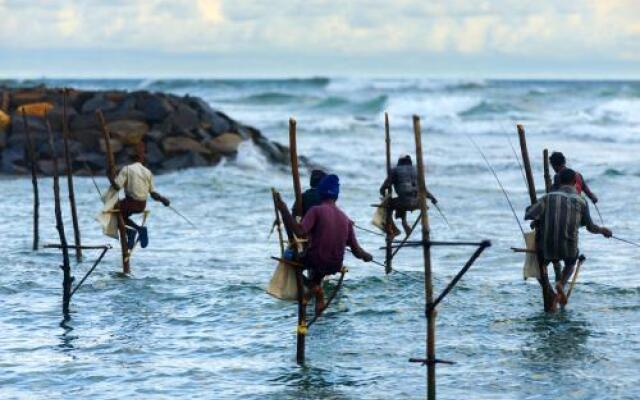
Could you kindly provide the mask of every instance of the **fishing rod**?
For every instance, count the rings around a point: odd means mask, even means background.
[[[96,181],[95,178],[93,171],[89,166],[86,161],[83,161],[84,165],[88,170],[94,186],[100,197],[102,198],[102,194]]]
[[[604,225],[604,221],[601,213],[596,203],[593,203],[594,207],[596,210],[600,220],[601,224]]]
[[[412,279],[416,280],[416,278],[406,273],[392,268],[391,271],[395,272],[393,273],[398,273]],[[372,258],[372,259],[370,262],[381,267],[386,268],[386,265]],[[353,254],[353,252],[351,249],[347,248],[346,250]]]
[[[193,227],[197,229],[199,227],[196,225],[192,222],[185,216],[177,210],[172,206],[167,206],[167,207]]]
[[[635,242],[622,238],[612,235],[611,238],[637,247],[640,247],[640,243]]]
[[[504,126],[500,122],[500,126],[503,132],[506,137],[511,148],[515,159],[518,164],[524,181],[526,186],[527,182],[526,175],[522,164],[513,144],[507,132],[504,128]]]
[[[448,220],[440,208],[436,203],[432,203],[446,224],[449,229],[453,229],[452,228]]]
[[[525,235],[525,232],[519,219],[512,203],[496,172],[494,168],[491,165],[489,161],[484,153],[478,145],[469,135],[465,135],[478,151],[484,160],[487,166],[492,173],[496,180],[498,184],[508,203],[514,217],[523,235]]]

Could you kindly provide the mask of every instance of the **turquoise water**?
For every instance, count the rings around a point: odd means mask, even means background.
[[[562,150],[600,197],[600,209],[606,224],[622,237],[637,241],[638,204],[640,127],[640,82],[357,80],[316,78],[311,80],[231,81],[45,81],[52,85],[159,90],[198,95],[236,118],[261,129],[270,138],[286,143],[288,117],[298,118],[299,152],[339,174],[342,180],[341,206],[358,224],[368,227],[384,170],[383,111],[390,112],[394,158],[414,150],[410,115],[421,114],[428,186],[437,197],[453,228],[449,229],[437,214],[431,216],[434,240],[468,240],[491,239],[493,243],[439,308],[437,323],[437,356],[457,364],[438,367],[438,398],[445,399],[634,399],[640,398],[640,274],[637,248],[583,232],[581,248],[587,257],[569,307],[556,315],[544,315],[537,283],[522,281],[522,257],[508,248],[523,245],[520,232],[499,189],[465,134],[472,136],[487,153],[521,215],[529,198],[507,137],[517,146],[516,121],[526,126],[539,190],[542,184],[541,149]],[[244,144],[237,160],[216,167],[177,172],[157,177],[156,188],[200,227],[195,230],[157,203],[151,206],[150,247],[135,253],[130,277],[120,277],[118,252],[113,249],[72,301],[72,318],[61,326],[61,256],[53,250],[30,251],[31,186],[27,178],[5,177],[0,179],[4,274],[0,274],[0,397],[4,399],[86,398],[311,399],[413,399],[425,396],[425,369],[407,360],[425,354],[425,329],[421,252],[417,249],[402,249],[394,266],[409,275],[384,275],[382,268],[348,257],[345,286],[324,318],[309,330],[306,366],[295,365],[295,305],[270,298],[264,291],[275,264],[268,257],[279,252],[275,235],[268,237],[272,219],[271,186],[292,200],[288,170],[268,164],[256,148]],[[93,218],[101,206],[90,179],[76,177],[76,193],[85,244],[117,243],[102,236]],[[471,248],[434,248],[433,259],[436,292],[442,289],[472,252]],[[56,242],[50,179],[42,179],[42,242]],[[381,261],[383,240],[358,230],[359,241]],[[85,262],[72,268],[78,280],[98,253],[87,252]]]

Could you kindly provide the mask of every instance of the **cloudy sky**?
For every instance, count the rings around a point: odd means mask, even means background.
[[[492,1],[444,0],[57,0],[0,0],[0,77],[67,76],[96,77],[117,76],[236,77],[308,76],[313,75],[354,76],[549,77],[640,78],[640,0],[496,0]]]

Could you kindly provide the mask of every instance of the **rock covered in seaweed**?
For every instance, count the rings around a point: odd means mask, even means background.
[[[202,99],[187,95],[182,97],[171,94],[142,91],[85,91],[68,89],[67,112],[73,172],[77,174],[103,173],[106,167],[105,145],[100,125],[95,113],[98,109],[103,112],[111,137],[112,147],[118,167],[128,162],[132,146],[142,141],[146,144],[148,165],[151,170],[159,173],[177,169],[217,165],[224,157],[235,157],[242,141],[250,140],[257,145],[271,162],[286,164],[289,156],[288,147],[269,140],[258,130],[234,120],[222,112],[214,109]],[[0,87],[0,172],[7,174],[24,174],[28,172],[28,163],[26,159],[26,134],[22,115],[24,111],[36,151],[38,172],[50,176],[52,161],[44,115],[47,115],[53,130],[59,157],[62,153],[63,103],[63,93],[62,89],[41,87],[12,89]]]

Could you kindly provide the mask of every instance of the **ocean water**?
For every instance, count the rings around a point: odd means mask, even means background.
[[[510,252],[510,246],[522,246],[521,233],[495,181],[466,136],[471,136],[487,153],[521,217],[528,202],[527,190],[509,142],[517,146],[516,123],[525,124],[538,190],[542,190],[542,149],[563,151],[574,169],[581,171],[598,197],[603,220],[618,236],[639,241],[637,188],[640,184],[640,82],[373,80],[315,78],[283,80],[92,80],[2,81],[10,85],[64,85],[86,88],[146,89],[201,96],[233,117],[262,130],[269,138],[286,143],[288,117],[298,120],[299,152],[341,176],[342,192],[339,204],[360,226],[368,227],[384,173],[383,111],[390,114],[393,158],[414,151],[411,115],[421,115],[428,187],[438,198],[452,228],[431,212],[432,238],[439,240],[489,240],[493,243],[441,305],[437,321],[437,356],[457,364],[437,367],[437,387],[439,399],[640,399],[640,248],[581,232],[581,249],[587,257],[568,309],[553,315],[543,314],[539,286],[522,280],[523,255]],[[296,306],[265,295],[265,288],[275,265],[269,257],[278,253],[277,235],[268,236],[273,216],[270,187],[278,189],[289,202],[293,198],[288,169],[269,164],[256,148],[246,143],[236,159],[216,167],[176,172],[156,177],[157,189],[199,226],[196,230],[161,205],[151,204],[150,247],[134,253],[131,276],[120,276],[118,249],[113,249],[72,300],[72,318],[62,326],[60,253],[52,250],[31,251],[31,187],[28,177],[0,178],[0,233],[4,242],[0,260],[0,399],[90,398],[95,399],[416,399],[425,397],[425,368],[407,361],[425,354],[425,334],[422,256],[420,249],[402,249],[394,266],[407,274],[384,275],[383,268],[347,257],[348,272],[344,287],[328,311],[308,333],[306,366],[295,364]],[[90,178],[76,178],[76,191],[84,244],[118,244],[102,235],[93,218],[101,206]],[[436,292],[440,291],[473,252],[471,248],[439,247],[432,251]],[[50,178],[41,180],[41,234],[43,243],[56,242]],[[358,229],[359,242],[382,262],[382,238]],[[98,254],[87,251],[84,263],[72,267],[78,281]]]

